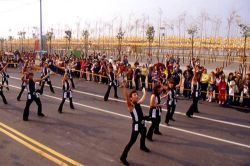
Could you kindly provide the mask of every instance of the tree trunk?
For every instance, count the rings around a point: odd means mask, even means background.
[[[192,60],[194,55],[193,51],[194,47],[193,49],[194,43],[193,39],[194,41],[193,37],[194,39],[193,35],[192,38],[191,43],[192,41],[191,45],[192,43],[192,48],[191,52],[192,58]]]

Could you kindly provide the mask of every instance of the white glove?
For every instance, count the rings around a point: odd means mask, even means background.
[[[142,89],[143,94],[145,94],[145,88]]]

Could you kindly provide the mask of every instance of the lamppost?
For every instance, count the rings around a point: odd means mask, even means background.
[[[42,40],[42,0],[40,0],[40,56],[42,56],[43,45]]]

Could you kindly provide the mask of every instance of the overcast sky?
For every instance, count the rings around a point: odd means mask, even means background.
[[[143,18],[143,15],[152,24],[157,25],[157,21],[159,20],[159,10],[162,9],[162,20],[168,23],[175,23],[174,20],[177,20],[178,16],[185,12],[186,12],[188,22],[193,22],[198,18],[202,11],[208,13],[212,19],[216,16],[222,19],[222,27],[226,27],[226,19],[232,10],[236,10],[242,21],[246,23],[250,24],[250,0],[43,0],[43,13],[44,33],[51,28],[64,30],[64,29],[69,28],[74,31],[76,28],[76,23],[81,21],[80,29],[86,28],[89,25],[94,28],[97,22],[107,22],[111,23],[113,19],[115,24],[120,25],[121,19],[123,26],[127,25],[129,19],[134,20],[137,18]],[[0,31],[0,36],[6,37],[7,36],[12,35],[16,36],[17,32],[21,30],[29,31],[29,35],[34,31],[33,27],[39,27],[39,0],[0,0],[0,18],[1,22]],[[222,30],[226,28],[221,28],[222,33],[226,33]]]

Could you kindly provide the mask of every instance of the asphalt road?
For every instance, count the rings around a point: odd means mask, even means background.
[[[0,103],[0,165],[11,166],[44,166],[61,165],[114,166],[121,165],[119,158],[123,149],[130,139],[131,129],[131,119],[119,90],[118,94],[120,97],[118,100],[112,99],[113,95],[112,89],[109,102],[104,102],[102,97],[108,87],[101,84],[75,79],[76,89],[73,93],[73,99],[76,109],[71,111],[69,105],[66,101],[63,111],[60,115],[57,111],[62,95],[61,85],[60,76],[52,76],[52,83],[55,87],[55,94],[51,94],[48,87],[45,87],[44,95],[41,96],[43,111],[46,117],[41,118],[37,116],[36,105],[32,103],[29,120],[31,121],[26,122],[22,121],[22,115],[25,104],[26,92],[22,95],[22,99],[19,103],[16,99],[21,84],[19,73],[13,69],[9,69],[10,79],[10,91],[4,91],[9,104],[5,106],[1,100]],[[134,145],[129,154],[128,159],[131,165],[144,166],[165,166],[188,165],[192,166],[209,165],[245,166],[250,165],[250,109],[228,108],[219,106],[215,103],[208,103],[204,102],[199,104],[200,113],[194,118],[190,119],[185,116],[185,112],[192,102],[188,100],[180,99],[177,105],[177,109],[174,117],[176,121],[167,126],[163,123],[166,114],[165,110],[163,113],[162,122],[160,129],[163,134],[162,136],[153,136],[154,142],[150,142],[146,141],[146,145],[151,149],[151,153],[145,153],[139,150],[139,141]],[[142,108],[145,114],[148,114],[149,94]]]

